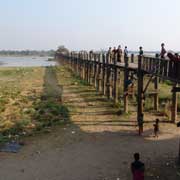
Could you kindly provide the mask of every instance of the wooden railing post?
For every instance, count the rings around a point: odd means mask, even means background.
[[[94,72],[93,77],[93,82],[94,80],[93,84],[94,82],[94,87],[97,87],[97,54],[95,54],[94,57],[94,62],[93,60],[94,65],[93,68],[94,66],[93,70],[94,68],[93,74]]]
[[[101,85],[100,87],[101,77],[101,54],[102,53],[98,54],[98,59],[97,63],[98,61],[97,68],[97,88],[96,88],[98,92],[101,91],[101,87],[100,89]]]
[[[131,54],[131,63],[134,63],[134,54]]]
[[[158,111],[159,105],[159,101],[158,92],[159,82],[159,78],[157,77],[155,77],[154,82],[154,87],[155,91],[154,98],[154,110]]]
[[[139,55],[138,58],[138,90],[137,88],[138,93],[137,97],[138,101],[137,116],[137,118],[139,129],[139,134],[140,136],[143,132],[143,121],[144,117],[143,110],[143,95],[144,97],[143,92],[143,79],[144,75],[142,69],[141,70],[142,64],[142,56]]]
[[[106,93],[106,87],[105,89],[106,81],[106,76],[105,78],[106,70],[106,56],[104,53],[102,56],[102,62],[103,60],[102,65],[102,82],[101,80],[102,92],[104,96]]]
[[[173,89],[176,88],[177,84],[175,83],[173,87],[172,94],[172,100],[171,115],[171,119],[173,123],[175,123],[177,119],[177,92]]]
[[[92,60],[93,56],[92,58],[93,54],[90,54],[89,63],[89,68],[88,66],[89,72],[89,84],[91,85],[92,71]]]
[[[110,99],[110,83],[111,69],[109,65],[109,56],[105,56],[107,57],[106,62],[106,94],[108,99]]]
[[[129,64],[128,61],[128,57],[125,56],[124,59],[125,64],[124,71],[124,112],[127,113],[128,111],[128,84],[129,72],[128,68]]]
[[[114,103],[116,104],[118,101],[118,80],[117,75],[118,77],[117,66],[117,62],[115,59],[114,64],[114,80],[113,91]]]

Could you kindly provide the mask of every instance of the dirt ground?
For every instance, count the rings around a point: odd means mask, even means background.
[[[180,179],[180,170],[175,164],[178,153],[180,130],[175,125],[169,124],[160,124],[161,132],[158,139],[153,137],[152,124],[150,123],[145,124],[145,131],[142,137],[137,136],[136,117],[132,112],[132,116],[121,116],[117,115],[118,109],[114,108],[112,102],[108,102],[105,97],[99,96],[93,88],[80,84],[71,78],[71,74],[67,72],[62,68],[58,73],[58,80],[63,90],[63,103],[69,108],[70,112],[71,121],[67,124],[61,127],[55,127],[44,133],[34,135],[24,139],[25,145],[18,154],[14,154],[0,153],[0,180],[128,180],[132,179],[130,169],[130,163],[133,161],[133,152],[140,152],[142,161],[145,163],[146,171],[146,180],[160,179],[165,180],[176,180]],[[147,119],[151,120],[155,117],[149,115]]]

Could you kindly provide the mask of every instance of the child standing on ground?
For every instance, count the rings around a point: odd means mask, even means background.
[[[159,119],[156,119],[156,121],[154,125],[153,124],[154,128],[154,136],[157,137],[158,137],[159,131]]]
[[[134,162],[131,163],[131,171],[133,176],[133,180],[144,180],[144,175],[145,167],[144,162],[143,164],[140,160],[140,155],[139,153],[135,153],[134,156]]]

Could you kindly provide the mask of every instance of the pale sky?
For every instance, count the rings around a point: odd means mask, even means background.
[[[143,46],[145,50],[159,50],[161,42],[166,43],[166,49],[176,50],[180,50],[180,0],[0,0],[0,50],[5,49],[19,50],[22,49],[35,49],[39,50],[44,49],[56,49],[59,45],[63,45],[72,50],[91,49],[95,50],[106,49],[110,46],[127,45],[130,50],[137,50],[139,46]]]

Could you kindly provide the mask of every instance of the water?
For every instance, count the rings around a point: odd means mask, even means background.
[[[48,61],[48,58],[50,57],[1,57],[0,55],[0,67],[37,67],[54,66],[58,64],[54,61]]]

